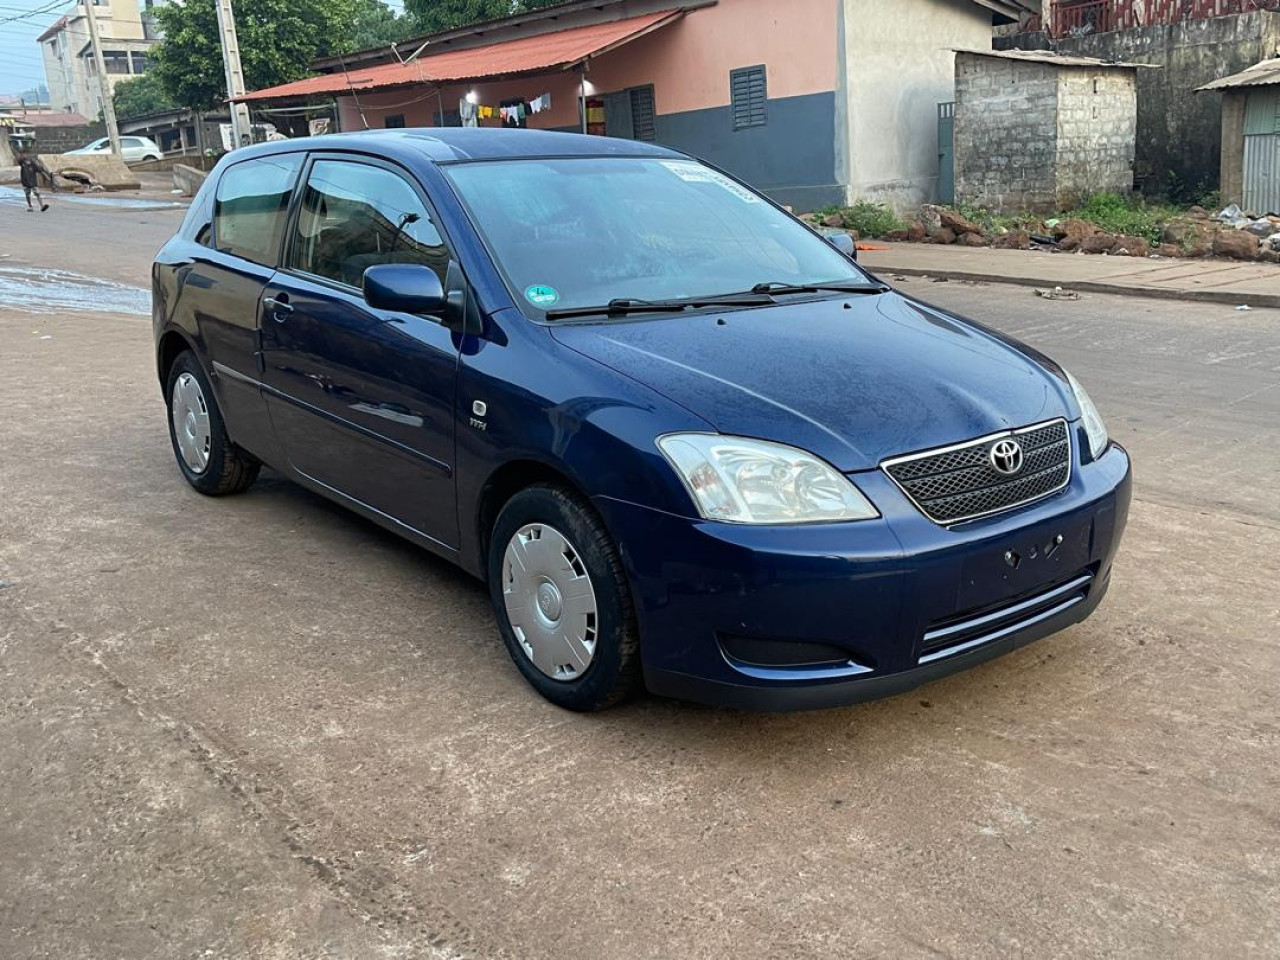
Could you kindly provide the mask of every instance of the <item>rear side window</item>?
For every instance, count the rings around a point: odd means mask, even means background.
[[[445,284],[450,256],[428,212],[415,190],[403,177],[385,168],[355,162],[321,159],[312,165],[304,192],[289,264],[304,272],[355,287],[361,286],[364,272],[369,266],[388,263],[422,264],[434,269]]]
[[[285,226],[290,198],[302,159],[301,154],[283,154],[247,160],[229,167],[222,176],[217,188],[214,213],[214,237],[218,250],[267,266],[274,266]]]

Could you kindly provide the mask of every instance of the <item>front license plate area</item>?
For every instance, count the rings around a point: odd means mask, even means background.
[[[1092,537],[1092,522],[1058,525],[1049,524],[1013,535],[965,561],[962,567],[957,609],[968,610],[1035,592],[1062,582],[1079,573],[1089,562]]]

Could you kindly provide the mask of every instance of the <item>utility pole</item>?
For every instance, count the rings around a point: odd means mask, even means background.
[[[229,100],[245,95],[245,85],[231,0],[216,0],[220,37],[226,75],[227,95]],[[247,106],[241,102],[231,102],[230,109],[233,142],[232,149],[240,147],[246,134],[252,139],[249,112]]]
[[[95,64],[104,120],[106,125],[112,153],[118,157],[122,157],[121,145],[110,84],[106,72],[96,17],[94,0],[83,0],[85,6],[90,38]]]

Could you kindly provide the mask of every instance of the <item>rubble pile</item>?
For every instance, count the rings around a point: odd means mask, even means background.
[[[885,233],[884,240],[1011,249],[1037,249],[1095,255],[1171,258],[1199,258],[1212,256],[1249,261],[1280,262],[1280,214],[1256,215],[1233,204],[1216,215],[1196,205],[1163,226],[1158,244],[1142,237],[1108,233],[1089,221],[1072,218],[1053,218],[1018,228],[986,228],[949,207],[926,203],[905,227]],[[820,222],[830,228],[844,225],[839,213],[827,216]]]

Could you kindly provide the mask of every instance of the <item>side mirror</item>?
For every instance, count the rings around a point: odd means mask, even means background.
[[[854,260],[857,261],[857,246],[856,242],[852,236],[846,233],[841,232],[827,235],[827,241],[839,251]]]
[[[427,266],[416,264],[376,264],[365,269],[362,282],[364,299],[372,308],[420,315],[441,316],[446,312],[447,300],[439,275]]]

